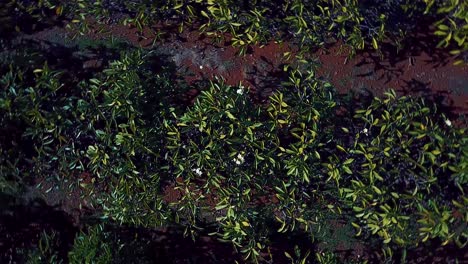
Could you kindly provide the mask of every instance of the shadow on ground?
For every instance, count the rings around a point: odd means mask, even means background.
[[[25,263],[25,258],[31,249],[37,249],[40,237],[43,232],[53,232],[59,235],[56,237],[59,247],[56,249],[60,258],[67,259],[68,252],[72,245],[77,229],[73,224],[72,217],[60,210],[59,206],[48,206],[43,199],[37,199],[27,202],[18,199],[4,194],[0,194],[1,201],[0,216],[0,233],[2,234],[0,238],[0,262],[5,263],[11,263],[12,259],[21,263]]]

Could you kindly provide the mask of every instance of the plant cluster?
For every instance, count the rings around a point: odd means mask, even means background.
[[[217,78],[196,87],[202,90],[193,105],[186,106],[177,99],[188,86],[178,80],[169,64],[152,51],[124,50],[101,71],[83,74],[60,68],[47,58],[28,56],[30,51],[25,49],[26,56],[10,64],[0,64],[0,194],[20,195],[23,188],[44,180],[68,183],[69,192],[80,189],[93,207],[98,224],[84,221],[85,228],[76,237],[67,255],[70,263],[90,262],[109,263],[119,258],[125,245],[109,226],[155,229],[159,227],[175,226],[185,230],[184,234],[196,240],[203,234],[229,244],[249,262],[275,262],[279,257],[272,252],[276,249],[291,263],[336,263],[343,260],[328,247],[313,247],[328,240],[332,221],[342,221],[352,226],[356,240],[384,254],[378,261],[397,261],[395,252],[404,262],[408,251],[431,244],[466,248],[468,241],[468,171],[468,139],[465,128],[458,128],[432,103],[410,97],[398,97],[392,90],[384,96],[354,105],[337,95],[331,84],[315,76],[314,66],[303,60],[284,67],[287,77],[263,104],[254,104],[247,88],[242,85],[232,86]],[[369,42],[376,49],[389,33],[385,28],[391,23],[396,41],[404,24],[392,23],[402,14],[435,12],[442,19],[435,25],[444,37],[440,45],[445,47],[455,39],[460,56],[466,49],[466,6],[458,2],[424,1],[416,5],[406,1],[380,1],[372,6],[352,0],[284,1],[275,6],[269,1],[94,1],[77,0],[70,3],[33,2],[31,10],[45,8],[67,16],[73,10],[73,23],[79,24],[91,15],[99,20],[107,18],[114,12],[129,11],[125,21],[141,28],[157,19],[172,19],[182,25],[200,23],[201,29],[214,36],[231,33],[233,44],[245,51],[249,45],[262,43],[278,34],[290,34],[298,38],[301,45],[324,43],[330,38],[342,39],[361,49]],[[54,248],[61,242],[55,232],[43,232],[36,248],[26,253],[34,261],[60,262],[62,257]],[[29,1],[12,1],[7,7],[29,4]],[[277,245],[279,240],[292,244],[284,248]],[[166,196],[169,191],[178,198],[168,201]]]
[[[41,0],[37,1],[21,0],[7,0],[0,3],[0,33],[4,36],[10,35],[13,32],[32,32],[39,29],[44,25],[50,25],[54,23],[57,18],[61,15],[62,8],[59,4],[59,1],[53,0]]]
[[[452,54],[463,54],[457,64],[462,63],[466,56],[466,41],[467,19],[466,2],[455,0],[447,1],[425,0],[416,1],[400,0],[361,1],[353,0],[321,0],[313,1],[291,0],[277,2],[265,1],[250,2],[234,0],[215,1],[211,0],[192,0],[178,1],[174,0],[156,1],[94,1],[79,0],[69,3],[64,3],[60,10],[68,10],[68,16],[85,31],[89,26],[89,17],[102,22],[108,21],[109,17],[119,17],[124,25],[130,24],[142,31],[144,26],[150,26],[157,22],[169,23],[177,26],[181,32],[187,26],[195,26],[217,41],[228,36],[232,45],[239,48],[239,54],[245,54],[251,45],[263,44],[272,39],[279,41],[286,39],[292,39],[304,49],[313,48],[331,41],[340,40],[351,48],[351,53],[369,46],[379,51],[380,45],[389,41],[401,48],[401,41],[409,34],[414,32],[419,22],[435,25],[434,35],[443,37],[438,47],[446,47],[453,42],[457,42],[457,48],[453,49]]]
[[[161,191],[157,189],[159,178],[158,167],[159,151],[164,143],[160,140],[157,119],[161,113],[168,110],[154,99],[169,98],[176,94],[169,80],[168,71],[163,71],[157,76],[145,62],[151,60],[151,54],[143,55],[138,52],[123,54],[121,59],[111,63],[107,69],[92,78],[71,82],[71,76],[65,72],[51,69],[46,63],[42,68],[29,68],[23,69],[12,66],[1,78],[0,117],[2,132],[0,149],[1,159],[2,191],[13,188],[17,182],[28,184],[40,175],[49,179],[69,180],[71,188],[81,188],[87,190],[88,195],[98,195],[92,186],[106,186],[113,190],[109,197],[101,199],[96,197],[96,206],[101,206],[118,221],[139,223],[143,219],[137,215],[152,215],[144,221],[161,223],[166,217],[162,215],[152,213],[161,210],[161,200],[154,200],[152,195]],[[92,182],[75,181],[71,179],[84,172],[93,174]],[[142,211],[134,212],[133,200],[140,201],[145,200],[148,204]],[[142,191],[128,196],[127,185],[140,186]]]
[[[341,153],[330,158],[328,175],[339,184],[340,195],[353,211],[359,222],[353,223],[359,235],[367,233],[377,234],[386,245],[392,242],[396,245],[406,247],[437,238],[444,244],[453,241],[462,247],[466,247],[466,219],[456,218],[455,213],[463,213],[467,200],[465,192],[467,181],[464,157],[466,153],[464,129],[457,130],[451,127],[451,122],[443,116],[437,117],[437,113],[422,100],[405,97],[397,98],[394,92],[389,92],[384,99],[375,98],[367,108],[356,111],[353,118],[354,128],[342,127],[343,132],[352,135],[353,140],[342,143],[344,147],[337,145]]]
[[[289,83],[284,85],[295,87],[298,91],[285,95],[280,92],[271,97],[268,107],[254,106],[243,87],[230,87],[221,82],[212,83],[207,91],[203,91],[192,108],[172,122],[166,121],[165,126],[168,132],[167,158],[170,163],[168,174],[178,178],[176,189],[182,193],[182,198],[175,203],[179,211],[188,217],[188,226],[196,230],[201,210],[211,210],[214,206],[218,216],[216,220],[219,230],[213,233],[239,246],[246,255],[256,259],[264,248],[271,230],[264,226],[262,222],[277,219],[279,232],[294,231],[302,226],[307,231],[313,224],[306,216],[316,218],[322,208],[319,202],[322,197],[318,197],[311,191],[321,189],[319,152],[321,144],[329,134],[320,132],[335,103],[332,99],[331,85],[328,89],[322,89],[323,85],[312,78],[313,72],[308,72],[306,77],[299,72],[293,72]],[[276,198],[278,203],[264,204],[258,200],[260,196],[269,199]]]
[[[466,223],[466,167],[465,130],[453,128],[450,122],[423,101],[407,97],[397,98],[394,92],[389,92],[384,99],[375,98],[369,106],[354,111],[349,119],[343,117],[339,123],[335,117],[336,99],[330,86],[314,78],[313,72],[302,72],[296,69],[290,72],[289,81],[284,83],[282,89],[271,96],[267,105],[254,107],[240,87],[230,87],[220,83],[212,83],[207,91],[202,92],[194,106],[171,123],[167,121],[169,172],[177,183],[175,188],[181,192],[182,198],[174,204],[192,232],[197,230],[203,211],[215,208],[217,215],[215,221],[218,228],[213,234],[236,245],[248,257],[255,261],[261,256],[260,252],[269,247],[269,237],[275,232],[273,228],[265,229],[264,222],[273,222],[279,233],[300,231],[308,234],[312,239],[317,236],[324,218],[324,211],[330,210],[338,216],[345,215],[349,221],[353,219],[357,235],[369,239],[374,236],[378,238],[389,258],[393,249],[414,247],[430,239],[440,239],[443,245],[453,242],[464,248],[467,242]],[[265,197],[268,202],[258,203],[258,197]]]
[[[424,0],[427,4],[426,13],[433,9],[436,9],[437,14],[441,14],[442,18],[435,23],[437,30],[433,33],[443,39],[438,43],[438,47],[445,47],[454,46],[450,53],[458,56],[459,59],[454,64],[463,64],[468,56],[468,43],[467,39],[468,35],[468,3],[465,1],[454,0],[448,1],[441,1],[441,2],[433,0]]]

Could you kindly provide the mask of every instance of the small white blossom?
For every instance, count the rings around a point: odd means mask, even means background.
[[[237,89],[236,93],[237,91],[237,95],[238,94],[242,95],[244,92],[242,88],[238,88],[240,89]]]
[[[239,153],[236,158],[233,159],[234,162],[238,165],[242,164],[243,162],[244,164],[244,157]]]
[[[363,133],[367,136],[368,134],[368,129],[366,128],[364,128],[362,132]]]
[[[202,172],[200,168],[195,168],[197,169],[192,169],[193,173],[194,171],[196,175],[197,174],[199,176],[203,175],[202,174]]]
[[[447,120],[446,118],[445,123],[447,126],[452,126],[452,124],[450,120],[448,118]]]
[[[203,69],[203,66],[201,65],[198,67],[201,69]]]

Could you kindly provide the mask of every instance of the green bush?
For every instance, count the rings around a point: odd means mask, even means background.
[[[206,224],[202,220],[206,210],[217,215],[212,221],[218,228],[212,234],[239,247],[246,257],[257,260],[261,252],[270,246],[268,237],[277,232],[292,232],[300,230],[309,234],[310,238],[319,237],[317,230],[327,225],[319,220],[325,218],[324,212],[331,210],[337,215],[344,214],[356,228],[356,234],[366,240],[377,237],[390,258],[393,249],[414,247],[430,239],[442,239],[442,245],[454,242],[463,247],[467,244],[466,215],[461,218],[454,216],[453,211],[463,215],[466,202],[466,142],[465,129],[454,128],[449,120],[435,111],[432,105],[426,105],[424,101],[406,97],[397,98],[394,92],[389,92],[384,99],[375,98],[366,109],[358,110],[348,119],[335,116],[336,105],[333,91],[329,85],[315,79],[313,73],[297,70],[291,70],[289,79],[278,92],[271,96],[267,105],[255,106],[248,100],[243,87],[229,87],[222,82],[214,82],[198,97],[194,106],[181,116],[174,115],[175,120],[165,122],[168,143],[166,157],[170,163],[167,170],[182,198],[173,203],[183,223],[192,234]],[[264,228],[263,223],[274,217],[277,227]]]
[[[164,100],[170,101],[172,96],[176,96],[169,71],[165,70],[155,74],[149,64],[152,54],[143,55],[140,51],[121,55],[123,59],[112,62],[107,69],[90,79],[72,83],[64,80],[68,76],[63,72],[51,70],[46,63],[42,69],[12,69],[1,77],[0,120],[2,130],[10,133],[2,133],[1,158],[2,190],[17,183],[28,184],[39,175],[48,179],[65,180],[71,181],[70,188],[81,188],[87,190],[87,196],[94,197],[93,206],[103,206],[106,216],[122,222],[141,224],[142,215],[150,214],[145,223],[160,224],[165,218],[164,213],[158,214],[162,209],[161,198],[155,195],[160,192],[158,168],[159,151],[164,144],[161,140],[164,136],[157,127],[168,105],[162,107]],[[93,174],[92,182],[84,182],[75,175],[85,172]],[[102,192],[96,192],[94,188],[105,188],[110,189],[109,196],[101,197]],[[140,201],[145,200],[146,206],[133,208],[133,199]]]
[[[263,219],[276,218],[279,232],[298,230],[308,230],[319,213],[324,194],[316,192],[323,187],[320,171],[320,156],[325,142],[330,139],[330,134],[326,132],[326,125],[334,107],[333,92],[330,85],[316,80],[311,72],[303,73],[293,69],[290,75],[290,81],[284,84],[284,90],[273,94],[267,106],[256,106],[250,101],[245,86],[231,87],[221,81],[213,82],[197,99],[194,106],[181,116],[174,115],[176,120],[167,120],[165,124],[168,140],[166,157],[169,162],[168,173],[176,184],[175,189],[181,193],[181,199],[173,203],[189,228],[193,233],[200,224],[199,220],[204,211],[215,211],[217,216],[215,221],[219,229],[215,234],[225,241],[230,241],[242,249],[246,256],[255,259],[264,248],[265,238],[271,230],[263,225]],[[278,203],[258,203],[261,196],[270,201],[274,196]]]
[[[457,0],[445,1],[428,0],[420,1],[398,0],[361,1],[353,0],[320,0],[316,1],[288,0],[273,3],[269,1],[255,1],[251,2],[235,0],[215,1],[211,0],[161,1],[114,1],[110,3],[103,1],[93,1],[79,0],[71,3],[64,3],[63,10],[82,31],[89,30],[90,23],[85,22],[88,17],[99,22],[108,22],[110,18],[117,16],[124,25],[132,25],[143,31],[144,27],[161,21],[178,27],[180,32],[187,26],[195,26],[216,40],[224,38],[229,34],[228,39],[234,47],[239,47],[239,54],[245,54],[251,45],[264,44],[272,39],[280,41],[287,39],[292,40],[301,47],[301,52],[305,52],[310,48],[315,48],[331,41],[343,41],[351,50],[351,54],[366,47],[371,47],[379,51],[380,45],[389,42],[401,48],[401,44],[405,37],[419,29],[415,27],[424,20],[436,27],[433,34],[443,37],[438,47],[446,47],[455,40],[459,46],[451,53],[466,55],[466,2]],[[467,59],[460,56],[459,64]],[[160,31],[154,33],[160,36]]]
[[[43,231],[40,236],[37,245],[33,248],[28,250],[27,256],[26,263],[30,264],[43,263],[64,263],[63,260],[59,256],[57,250],[59,247],[61,242],[58,237],[56,232],[54,231],[49,232]]]
[[[348,104],[339,98],[330,84],[317,78],[309,65],[287,66],[288,77],[264,104],[254,104],[244,86],[229,86],[219,79],[207,83],[193,105],[187,108],[176,99],[187,87],[177,81],[169,66],[153,53],[136,50],[122,52],[120,58],[105,66],[104,71],[91,74],[89,78],[69,78],[71,72],[57,69],[47,63],[40,67],[35,64],[3,67],[0,82],[0,192],[11,192],[39,178],[71,181],[70,188],[81,188],[96,209],[95,214],[105,223],[148,228],[175,225],[185,227],[185,234],[197,239],[198,234],[207,233],[234,246],[250,261],[274,261],[271,252],[278,242],[278,237],[288,242],[300,237],[311,243],[329,240],[324,230],[332,228],[329,219],[339,219],[353,224],[358,238],[373,250],[383,249],[386,258],[391,259],[393,252],[410,250],[429,243],[454,244],[464,249],[467,243],[467,139],[464,128],[458,128],[430,103],[409,97],[398,97],[389,91],[384,99],[376,98],[343,115],[341,107]],[[71,260],[110,261],[115,252],[110,252],[118,244],[96,226],[79,235],[69,256]],[[285,256],[293,262],[304,262],[312,255],[321,263],[338,261],[334,252],[313,252],[306,244],[285,252]],[[164,190],[173,191],[179,196],[169,204],[164,198]],[[91,180],[85,182],[75,175],[90,173]],[[47,248],[40,253],[54,259],[54,251]]]
[[[53,15],[60,15],[57,11],[59,1],[53,0],[27,1],[29,0],[5,0],[0,3],[0,33],[3,37],[13,35],[14,33],[25,32],[29,33],[40,29],[45,26],[50,26],[57,22],[57,18]]]
[[[350,143],[343,142],[344,147],[337,144],[339,152],[332,156],[328,165],[330,178],[335,180],[339,187],[340,194],[343,200],[359,219],[359,223],[353,223],[359,234],[377,234],[386,244],[392,242],[399,246],[410,247],[435,238],[442,240],[444,244],[455,241],[464,248],[468,237],[466,230],[466,214],[461,218],[455,217],[453,213],[465,207],[467,202],[466,191],[466,143],[465,128],[454,128],[450,120],[435,111],[433,107],[422,100],[409,97],[397,97],[393,91],[388,93],[384,99],[375,98],[369,107],[361,110],[356,110],[353,121],[354,127],[344,127],[343,131],[355,138]]]
[[[103,229],[103,227],[98,225],[93,227],[90,227],[87,233],[83,232],[77,235],[75,239],[74,244],[72,248],[68,254],[69,259],[69,263],[92,263],[101,264],[112,263],[112,251],[111,247],[105,240]]]
[[[446,47],[452,46],[451,54],[457,55],[459,59],[454,63],[457,64],[467,63],[468,45],[467,37],[468,35],[468,2],[456,0],[446,1],[426,0],[424,1],[427,5],[425,13],[434,12],[434,9],[437,14],[442,15],[442,18],[435,23],[436,28],[435,35],[441,38],[440,42],[438,43],[438,47]]]

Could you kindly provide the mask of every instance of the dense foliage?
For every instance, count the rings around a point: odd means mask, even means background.
[[[245,54],[251,45],[263,44],[272,39],[279,41],[287,39],[294,40],[304,52],[319,45],[339,40],[346,44],[353,52],[369,47],[379,50],[380,45],[389,42],[400,49],[406,36],[421,33],[421,27],[432,23],[433,28],[424,28],[423,31],[431,31],[435,36],[440,37],[439,47],[450,47],[452,54],[459,56],[456,65],[467,61],[468,2],[458,0],[420,0],[416,1],[398,0],[361,1],[353,0],[322,0],[308,1],[296,0],[272,1],[206,0],[123,1],[87,0],[64,1],[60,0],[45,0],[37,1],[17,0],[0,3],[0,9],[3,14],[0,32],[21,31],[29,31],[57,20],[67,19],[77,26],[81,33],[88,31],[93,25],[92,21],[101,23],[118,22],[136,27],[141,31],[146,27],[158,22],[168,23],[177,26],[181,32],[186,26],[195,26],[215,40],[219,40],[226,37],[225,33],[229,33],[229,41],[234,46],[239,47],[240,54]],[[157,37],[165,32],[154,32]]]
[[[197,227],[197,216],[204,206],[214,207],[218,213],[216,220],[221,229],[214,233],[242,248],[242,252],[255,259],[268,242],[269,232],[262,223],[274,217],[279,233],[300,230],[313,238],[323,220],[323,211],[328,208],[338,215],[351,213],[357,220],[353,223],[359,236],[378,236],[391,256],[391,248],[414,246],[429,239],[439,238],[446,244],[453,241],[463,248],[466,244],[466,219],[455,217],[452,213],[465,211],[467,199],[465,195],[467,181],[464,157],[466,155],[464,129],[455,129],[447,125],[448,121],[420,100],[405,97],[399,98],[391,91],[385,99],[376,98],[367,108],[355,110],[351,119],[334,119],[336,102],[329,84],[315,80],[312,73],[293,70],[283,90],[271,95],[269,105],[253,107],[241,87],[229,87],[219,83],[212,84],[209,90],[202,93],[193,107],[171,125],[167,124],[169,145],[170,174],[180,178],[176,187],[182,191],[182,199],[176,203],[182,209],[187,209],[190,226]],[[266,197],[271,201],[260,205],[256,197]],[[347,126],[337,127],[339,123]]]
[[[88,17],[105,23],[111,17],[123,23],[135,26],[140,30],[156,21],[165,21],[177,26],[181,32],[187,26],[196,26],[215,40],[223,38],[229,33],[231,45],[238,47],[240,54],[245,54],[251,45],[263,44],[272,39],[279,41],[290,39],[295,41],[304,52],[311,48],[333,41],[340,40],[351,48],[353,52],[369,47],[379,50],[380,45],[389,42],[402,49],[402,42],[408,35],[421,33],[421,26],[431,24],[435,27],[422,29],[441,38],[439,47],[451,47],[453,54],[460,55],[457,64],[466,62],[468,25],[467,1],[452,0],[448,1],[428,0],[411,1],[407,0],[381,0],[377,1],[333,0],[300,1],[296,0],[280,1],[252,1],[226,0],[222,1],[200,0],[177,1],[173,0],[159,1],[95,1],[77,0],[49,6],[59,8],[59,13],[69,17],[84,31],[89,28]],[[63,13],[63,10],[75,11]]]
[[[386,262],[405,262],[408,252],[426,247],[466,247],[468,242],[468,139],[465,128],[456,127],[435,104],[418,98],[399,97],[390,89],[383,98],[353,101],[339,96],[330,83],[316,77],[312,65],[304,61],[285,66],[286,78],[263,104],[253,103],[247,87],[227,85],[220,77],[190,87],[179,79],[170,64],[153,51],[126,48],[95,72],[82,72],[40,54],[42,50],[25,49],[0,64],[0,194],[21,196],[24,190],[44,179],[57,183],[65,182],[70,193],[78,191],[93,210],[92,218],[82,220],[83,228],[64,255],[56,250],[63,242],[55,232],[42,232],[35,249],[17,249],[17,253],[32,262],[111,263],[128,261],[129,254],[137,254],[144,264],[148,245],[145,238],[127,237],[116,231],[119,227],[152,230],[163,227],[181,228],[194,242],[206,235],[233,246],[233,252],[241,254],[243,261],[273,263],[283,260],[293,263]],[[406,35],[407,26],[426,16],[437,19],[435,34],[443,37],[439,46],[454,46],[452,53],[466,60],[467,7],[464,1],[362,1],[346,0],[284,1],[274,6],[271,1],[77,1],[11,1],[0,5],[14,15],[2,16],[0,31],[27,31],[19,21],[26,16],[32,24],[43,23],[50,14],[55,14],[55,19],[70,18],[72,23],[87,27],[87,19],[91,16],[102,22],[111,16],[122,15],[122,21],[141,28],[155,21],[167,19],[179,25],[198,25],[201,30],[214,37],[230,33],[232,43],[244,53],[249,45],[261,44],[270,39],[294,38],[303,50],[336,38],[362,50],[367,44],[378,50],[381,41],[391,40],[398,44]],[[333,248],[334,234],[344,241],[351,240],[379,254],[378,260],[367,257],[344,260]],[[191,87],[202,90],[193,105],[187,105],[178,98]],[[331,229],[339,229],[343,234],[335,234]]]

